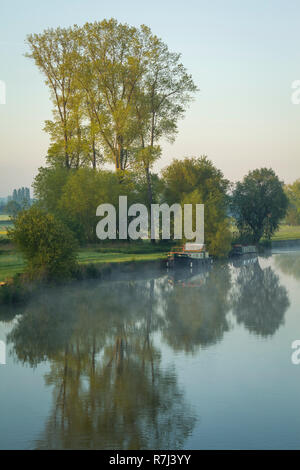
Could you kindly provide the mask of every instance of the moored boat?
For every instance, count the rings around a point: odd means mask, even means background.
[[[212,259],[209,255],[209,253],[206,249],[205,244],[187,243],[180,248],[176,249],[168,254],[167,267],[171,268],[179,266],[186,266],[190,267],[202,265],[208,265],[213,263]]]

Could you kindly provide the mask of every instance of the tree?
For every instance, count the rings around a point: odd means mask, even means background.
[[[33,184],[34,194],[38,201],[39,206],[46,211],[48,211],[58,216],[63,215],[60,214],[59,203],[62,196],[64,186],[65,186],[69,177],[71,173],[66,167],[58,166],[53,167],[43,167],[39,168],[38,174],[36,176]]]
[[[288,204],[288,200],[284,192],[283,183],[278,178],[272,169],[263,168],[251,171],[244,177],[243,181],[237,183],[232,196],[232,207],[241,236],[247,240],[257,244],[264,235],[268,240],[279,226],[279,224],[285,215]]]
[[[93,165],[94,170],[104,154],[106,160],[114,163],[116,171],[122,180],[124,172],[132,166],[141,168],[146,179],[148,191],[148,203],[152,204],[153,192],[150,170],[153,164],[161,155],[159,144],[160,138],[166,138],[172,141],[177,131],[177,121],[182,117],[196,87],[191,77],[180,62],[180,55],[169,51],[168,47],[143,24],[139,29],[113,19],[100,22],[87,23],[82,27],[47,29],[43,33],[28,36],[27,41],[31,51],[27,56],[33,59],[46,78],[46,83],[50,87],[52,100],[54,105],[52,121],[46,121],[45,129],[50,135],[51,143],[48,153],[48,163],[57,161],[69,168],[76,168]]]
[[[109,202],[117,208],[119,192],[122,190],[122,194],[126,195],[126,183],[120,186],[119,181],[116,174],[110,171],[94,171],[89,168],[82,168],[71,174],[63,188],[58,207],[61,214],[66,223],[75,231],[78,238],[83,241],[88,242],[94,242],[97,240],[95,231],[98,219],[96,216],[96,209],[100,204]]]
[[[166,168],[162,171],[162,177],[165,187],[165,191],[164,198],[169,205],[176,203],[185,204],[205,204],[205,242],[211,254],[218,256],[223,256],[229,253],[231,237],[227,215],[227,192],[229,188],[229,181],[225,179],[221,171],[217,169],[207,157],[201,157],[199,158],[186,158],[182,160],[175,160]]]
[[[180,62],[181,55],[168,50],[168,46],[155,36],[151,35],[150,29],[144,27],[144,33],[147,38],[147,52],[148,60],[146,70],[141,83],[135,91],[135,113],[137,124],[137,145],[139,149],[138,155],[138,159],[145,173],[148,190],[148,201],[150,206],[152,202],[152,188],[151,175],[150,171],[154,162],[160,157],[161,150],[158,144],[163,137],[173,143],[177,130],[177,124],[179,119],[183,117],[188,104],[192,99],[193,94],[198,90],[192,78]]]
[[[18,189],[14,189],[13,192],[12,201],[16,202],[17,203],[21,206],[29,206],[30,204],[30,189],[26,187],[27,188],[23,187]]]
[[[33,59],[46,78],[46,83],[49,87],[51,92],[51,98],[54,105],[53,116],[54,114],[54,121],[46,121],[46,129],[50,134],[52,142],[54,141],[58,144],[62,144],[64,161],[66,168],[71,168],[74,163],[71,151],[71,138],[74,131],[74,114],[77,110],[76,105],[78,101],[78,90],[75,85],[75,71],[74,62],[77,52],[79,46],[76,40],[76,32],[71,28],[59,28],[55,29],[47,29],[43,33],[30,35],[26,38],[31,51],[26,56]]]
[[[26,268],[28,273],[31,278],[62,279],[70,276],[76,265],[76,254],[77,244],[72,234],[69,229],[52,215],[47,213],[34,206],[29,209],[22,211],[15,220],[14,228],[9,230],[9,236],[23,255],[26,261]]]

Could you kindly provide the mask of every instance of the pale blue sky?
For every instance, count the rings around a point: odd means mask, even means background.
[[[162,157],[158,169],[168,164],[173,157],[207,154],[230,180],[238,180],[251,169],[263,166],[271,167],[288,183],[300,177],[300,105],[291,105],[291,83],[300,77],[300,0],[294,0],[188,0],[184,1],[170,0],[136,1],[104,0],[2,0],[0,10],[0,79],[7,83],[7,104],[0,107],[0,196],[6,196],[14,187],[30,185],[39,166],[43,165],[48,145],[48,137],[42,130],[44,120],[51,118],[51,105],[48,92],[41,75],[30,60],[23,57],[25,50],[24,39],[28,33],[40,32],[46,27],[67,26],[111,17],[135,25],[146,24],[169,45],[170,49],[182,53],[182,61],[192,75],[200,90],[187,113],[185,120],[180,123],[178,136],[174,145],[164,144]]]

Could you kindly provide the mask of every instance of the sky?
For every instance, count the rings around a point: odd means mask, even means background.
[[[43,129],[44,121],[51,118],[51,104],[48,90],[43,77],[32,61],[23,56],[27,49],[24,42],[27,34],[41,32],[47,27],[67,26],[114,17],[121,22],[137,26],[145,24],[168,45],[170,50],[182,53],[182,62],[189,72],[200,90],[187,111],[185,118],[180,122],[178,135],[174,144],[162,143],[163,155],[155,170],[157,171],[169,164],[173,158],[207,155],[229,180],[237,181],[251,170],[260,167],[271,167],[286,184],[300,177],[300,105],[292,104],[291,98],[293,81],[300,80],[300,0],[180,0],[154,0],[146,2],[139,0],[10,0],[0,0],[0,80],[6,84],[6,104],[0,104],[0,197],[9,195],[15,187],[30,186],[40,166],[44,166],[49,140]]]

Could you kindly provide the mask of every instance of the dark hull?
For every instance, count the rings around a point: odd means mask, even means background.
[[[198,259],[196,258],[191,258],[187,256],[175,256],[168,259],[166,264],[168,268],[187,267],[194,268],[192,267],[203,266],[210,266],[213,262],[211,258]]]

